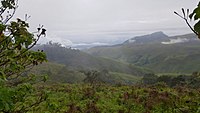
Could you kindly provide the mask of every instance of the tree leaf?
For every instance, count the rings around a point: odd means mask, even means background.
[[[194,30],[199,33],[200,33],[200,21],[198,21],[194,26]]]
[[[196,15],[195,14],[196,20],[200,18],[200,7],[198,6],[199,7],[195,9],[195,13]]]

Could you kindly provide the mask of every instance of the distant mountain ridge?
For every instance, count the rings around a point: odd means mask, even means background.
[[[148,43],[152,43],[165,41],[169,41],[169,37],[165,34],[163,32],[159,31],[160,32],[156,32],[151,34],[141,36],[137,36],[128,40],[123,43],[123,44],[132,43],[143,44]]]
[[[200,70],[200,58],[199,60],[200,52],[200,40],[197,40],[196,36],[194,34],[190,34],[174,36],[170,37],[161,32],[157,32],[148,35],[140,36],[132,38],[131,39],[124,42],[124,43],[112,46],[108,46],[96,47],[87,50],[88,53],[94,56],[103,57],[107,58],[114,59],[124,62],[131,63],[131,64],[147,68],[149,68],[159,73],[189,73]]]

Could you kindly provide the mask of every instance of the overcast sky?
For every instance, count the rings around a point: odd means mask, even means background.
[[[48,40],[56,40],[62,42],[69,43],[68,39],[74,43],[83,43],[100,42],[107,43],[116,41],[123,40],[139,35],[151,33],[157,31],[162,31],[168,35],[172,35],[190,33],[190,31],[182,20],[173,13],[174,11],[181,12],[181,8],[188,8],[192,10],[198,4],[198,0],[19,0],[19,8],[16,15],[17,17],[24,18],[24,15],[27,14],[31,15],[31,17],[28,22],[29,22],[32,30],[38,26],[39,24],[43,24],[48,31],[47,36]]]

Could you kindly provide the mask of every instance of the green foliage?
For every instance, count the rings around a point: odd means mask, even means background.
[[[10,24],[8,23],[3,22],[3,20],[0,21],[0,71],[1,75],[0,77],[6,80],[11,79],[17,78],[22,72],[35,65],[38,65],[38,63],[41,63],[46,60],[46,54],[41,51],[34,51],[30,50],[37,42],[41,36],[45,34],[42,29],[38,31],[37,38],[33,37],[35,36],[27,30],[29,26],[27,22],[20,19],[17,19],[17,21],[11,21]],[[16,8],[10,7],[15,4],[15,0],[12,3],[11,0],[4,0],[6,1],[2,1],[2,7],[0,7],[6,11],[8,7],[11,11],[11,9],[16,10]],[[3,19],[4,13],[2,9],[1,15]],[[8,18],[6,19],[10,19],[12,18]]]
[[[45,112],[50,113],[105,113],[103,112],[110,113],[118,113],[116,112],[125,113],[145,113],[143,112],[158,113],[193,112],[198,113],[199,111],[200,98],[199,89],[194,89],[182,86],[178,86],[174,88],[170,88],[165,85],[160,84],[142,87],[144,86],[114,86],[102,84],[97,87],[93,87],[93,85],[85,84],[51,84],[45,85],[41,88],[41,84],[36,87],[36,91],[43,90],[47,90],[49,91],[44,93],[47,94],[46,101],[43,102],[36,107],[30,108],[28,112],[32,112],[43,113]],[[29,99],[36,102],[35,94]]]
[[[18,19],[15,21],[10,21],[13,17],[18,6],[18,0],[2,0],[0,7],[0,112],[26,112],[30,109],[40,104],[40,102],[44,101],[43,95],[36,94],[33,87],[34,81],[34,76],[26,75],[25,72],[35,66],[42,62],[46,61],[46,54],[39,50],[35,51],[30,50],[35,46],[41,36],[45,35],[45,30],[43,26],[39,27],[36,36],[28,31],[29,26],[26,21],[28,18],[26,14],[25,20]],[[33,96],[41,99],[33,101],[28,100]],[[46,77],[42,80],[46,82]]]
[[[14,105],[13,98],[15,94],[15,93],[12,89],[8,88],[0,87],[0,96],[1,94],[0,99],[0,111],[8,111],[14,108]]]
[[[198,22],[194,25],[194,30],[199,33],[200,33],[200,21]]]
[[[200,19],[199,21],[200,18],[200,1],[199,4],[198,3],[197,8],[195,8],[191,14],[189,16],[190,19],[193,19],[193,17],[195,21],[198,21],[194,26],[194,29],[199,35],[200,31]],[[199,38],[200,38],[200,37],[199,36]]]
[[[38,107],[41,103],[45,101],[48,95],[47,95],[45,90],[41,89],[36,91],[32,84],[28,83],[24,83],[22,84],[21,84],[16,87],[0,87],[0,112],[6,112],[10,113],[17,112],[26,112]]]
[[[152,74],[144,76],[142,79],[142,83],[145,84],[149,84],[147,85],[152,84],[150,85],[154,84],[163,83],[170,87],[173,87],[181,85],[182,86],[186,86],[192,88],[200,88],[200,76],[199,72],[193,72],[192,75],[179,75],[175,76],[171,74],[167,74],[156,76],[157,75],[152,75]]]

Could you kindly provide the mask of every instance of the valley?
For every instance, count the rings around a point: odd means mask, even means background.
[[[193,34],[189,34],[177,36],[170,37],[162,32],[157,32],[142,36],[138,36],[128,40],[120,44],[109,46],[101,46],[93,47],[89,49],[82,50],[74,49],[70,47],[63,47],[58,43],[50,43],[36,46],[33,50],[42,50],[46,53],[48,61],[47,63],[39,65],[33,69],[32,73],[43,74],[48,74],[50,78],[50,81],[56,82],[77,83],[83,82],[85,78],[87,78],[86,72],[94,71],[98,71],[102,77],[98,78],[105,82],[112,83],[134,84],[139,83],[143,77],[149,74],[166,75],[172,75],[190,74],[199,70],[200,70],[200,61],[198,57],[200,54],[200,41],[196,40],[196,36]]]

